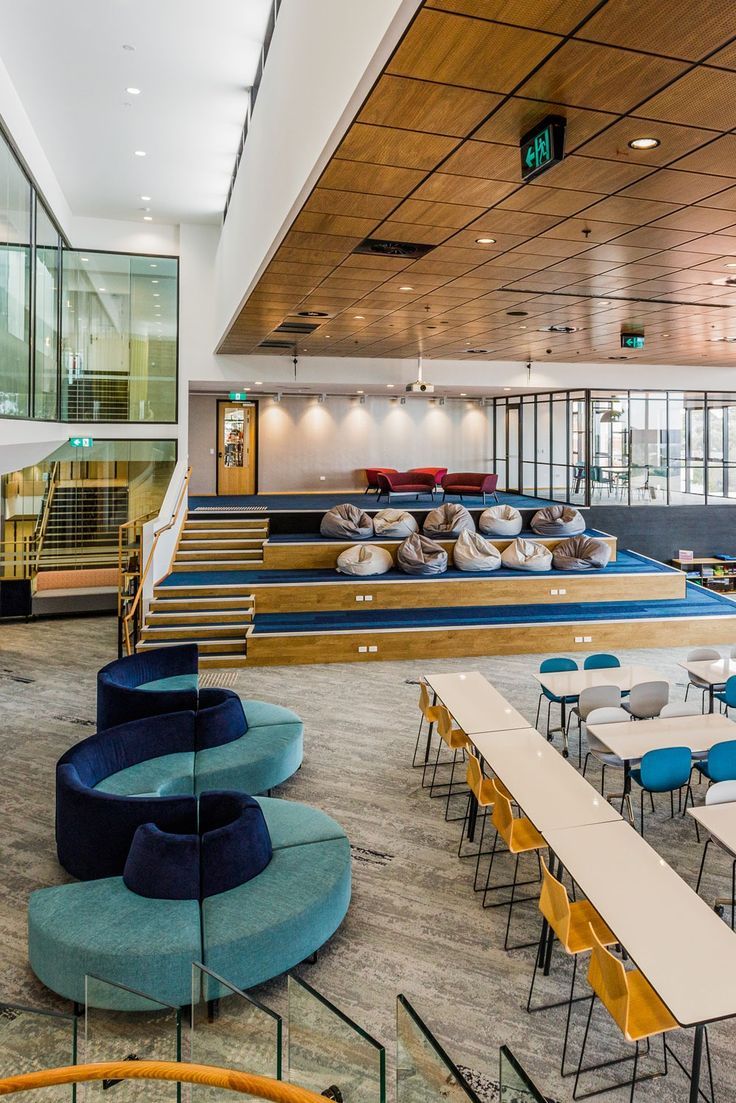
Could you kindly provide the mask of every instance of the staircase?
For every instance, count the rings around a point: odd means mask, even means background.
[[[40,570],[75,566],[96,567],[110,566],[117,563],[119,525],[128,520],[128,490],[127,486],[69,485],[59,483],[51,500],[48,517],[40,544],[38,564]]]
[[[250,587],[237,581],[235,574],[231,583],[219,573],[256,569],[263,561],[263,545],[268,536],[268,522],[264,519],[218,518],[204,519],[189,514],[183,528],[170,574],[163,583],[155,587],[137,650],[182,643],[198,643],[201,668],[239,667],[246,664],[247,638],[252,630],[255,602]],[[201,581],[186,577],[178,581],[176,575],[198,571],[202,576]]]

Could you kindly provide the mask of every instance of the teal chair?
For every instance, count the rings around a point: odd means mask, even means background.
[[[719,692],[714,693],[714,698],[718,700],[724,708],[720,711],[724,711],[727,716],[730,707],[736,707],[736,676],[731,676],[726,682],[723,690]]]
[[[541,661],[539,673],[551,673],[571,671],[575,671],[579,669],[577,662],[571,659],[563,657],[557,657]],[[546,737],[550,740],[550,713],[552,704],[562,704],[563,698],[553,694],[543,687],[539,695],[535,725],[538,729],[542,703],[545,698],[547,703]],[[564,698],[566,704],[575,703],[577,699],[577,694]]]
[[[594,669],[598,669],[617,668],[621,666],[620,660],[615,655],[603,653],[597,653],[589,656],[585,658],[583,667],[585,670]]]
[[[686,786],[685,804],[684,811],[687,810],[688,798],[694,804],[690,781],[692,761],[692,753],[689,747],[672,747],[649,751],[642,758],[639,768],[631,770],[631,777],[641,788],[640,813],[640,833],[644,837],[644,805],[645,793],[649,794],[653,812],[654,808],[653,793],[670,793],[671,815],[674,819],[674,792],[678,790],[678,810],[682,810],[681,789]]]
[[[697,767],[699,773],[713,783],[736,780],[736,740],[728,740],[717,743],[711,747],[706,758],[697,762]]]

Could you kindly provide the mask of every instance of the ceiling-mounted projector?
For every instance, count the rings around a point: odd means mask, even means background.
[[[411,393],[415,393],[430,394],[434,392],[434,385],[428,383],[423,380],[423,363],[421,355],[418,358],[418,375],[416,381],[406,385],[406,392]]]

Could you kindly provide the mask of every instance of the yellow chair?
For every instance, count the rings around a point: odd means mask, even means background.
[[[589,998],[583,995],[574,1000],[578,955],[594,948],[590,933],[592,927],[603,946],[617,943],[615,937],[590,902],[586,899],[570,901],[566,888],[550,871],[542,857],[542,884],[539,900],[539,908],[543,918],[542,927],[527,1004],[527,1012],[546,1010],[566,1006],[567,1010],[561,1065],[561,1074],[565,1077],[565,1059],[567,1051],[572,1007],[573,1003]],[[566,954],[573,957],[572,980],[568,999],[532,1008],[531,1004],[537,972],[540,967],[548,974],[553,944],[555,936]]]
[[[494,800],[492,815],[492,822],[496,830],[483,897],[483,907],[497,907],[506,906],[509,910],[503,949],[519,949],[538,944],[536,942],[510,947],[508,941],[512,912],[514,904],[537,900],[537,896],[515,899],[516,888],[535,883],[539,878],[521,882],[517,881],[520,854],[535,852],[539,862],[539,851],[547,846],[544,839],[527,817],[514,817],[511,805],[512,796],[499,780],[493,778]],[[514,877],[511,883],[490,887],[490,880],[499,836],[506,843],[509,853],[515,855]],[[510,899],[490,904],[486,903],[487,893],[511,888]]]
[[[423,768],[422,784],[424,785],[424,778],[429,760],[433,728],[437,721],[437,714],[438,706],[431,703],[426,682],[420,681],[420,693],[419,698],[420,720],[412,764],[414,768]],[[428,724],[428,732],[423,761],[417,761],[423,725],[426,720]]]
[[[462,787],[453,789],[455,771],[458,754],[473,750],[473,745],[462,729],[454,726],[449,712],[444,705],[436,705],[437,716],[436,723],[439,740],[432,778],[430,785],[430,796],[446,796],[445,819],[448,820],[450,798],[462,791]],[[437,768],[440,764],[440,753],[444,743],[453,754],[451,762],[442,765],[451,765],[450,783],[441,783],[439,787],[440,791],[435,794]]]
[[[577,1099],[600,1094],[600,1089],[578,1096],[578,1088],[581,1072],[595,1071],[633,1059],[627,1056],[583,1069],[583,1062],[595,1000],[599,999],[627,1041],[635,1044],[633,1072],[631,1081],[613,1085],[607,1091],[631,1085],[630,1101],[633,1101],[636,1084],[655,1077],[667,1074],[667,1047],[665,1035],[668,1031],[679,1029],[679,1025],[639,969],[626,970],[622,961],[614,956],[605,946],[593,925],[588,924],[592,950],[588,973],[588,981],[593,991],[574,1085],[573,1098]],[[658,1035],[662,1036],[664,1064],[663,1071],[636,1078],[640,1052],[640,1043],[646,1041]],[[711,1061],[706,1030],[706,1052],[712,1101],[713,1089]]]
[[[493,808],[494,798],[493,780],[484,776],[480,760],[470,751],[467,760],[466,780],[468,788],[468,796],[458,849],[458,857],[466,857],[474,855],[462,855],[462,847],[467,827],[469,839],[471,818],[474,826],[480,811],[481,821],[481,829],[476,856],[476,863],[474,879],[474,891],[482,891],[482,886],[478,886],[478,876],[481,856],[484,856],[482,850],[485,827],[488,811]],[[490,855],[490,850],[485,855]]]

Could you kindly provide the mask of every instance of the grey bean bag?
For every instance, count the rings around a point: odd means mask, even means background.
[[[581,513],[572,507],[559,505],[544,508],[537,511],[532,518],[531,527],[535,533],[550,537],[562,536],[566,537],[581,534],[586,529],[585,521]]]
[[[503,565],[511,569],[534,572],[541,572],[550,570],[552,566],[552,554],[549,548],[535,541],[518,538],[505,548],[501,555]]]
[[[403,539],[418,531],[418,524],[415,518],[407,511],[388,508],[378,512],[374,516],[374,528],[376,536],[380,536],[389,539]]]
[[[577,570],[602,569],[608,564],[611,554],[611,550],[608,544],[594,538],[583,536],[576,536],[558,543],[553,551],[553,567],[558,570]]]
[[[491,571],[501,567],[501,554],[495,546],[478,533],[463,531],[458,538],[454,546],[453,557],[455,567],[463,571]]]
[[[508,505],[498,505],[484,510],[479,519],[479,528],[481,533],[487,536],[506,537],[512,537],[518,535],[522,528],[522,516],[518,510]]]
[[[424,521],[423,534],[431,539],[450,539],[458,537],[462,531],[475,532],[475,525],[471,516],[467,509],[459,504],[445,503],[429,511]]]
[[[396,554],[397,566],[407,574],[423,576],[442,574],[447,570],[448,560],[447,552],[438,544],[416,532],[400,544]]]
[[[344,550],[337,558],[337,572],[346,574],[362,576],[383,574],[393,568],[393,559],[388,550],[376,545],[357,545]]]
[[[320,532],[323,536],[341,539],[364,539],[373,536],[374,532],[373,521],[367,513],[352,504],[346,503],[335,506],[323,516],[320,527]]]

